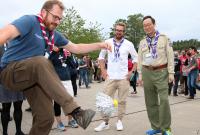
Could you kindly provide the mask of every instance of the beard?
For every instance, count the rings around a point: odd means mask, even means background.
[[[124,36],[120,34],[118,34],[114,37],[118,40],[121,40]]]
[[[57,27],[57,24],[49,21],[48,20],[46,16],[43,21],[44,24],[47,30],[52,31]]]

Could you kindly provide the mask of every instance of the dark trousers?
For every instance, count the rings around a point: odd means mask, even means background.
[[[74,94],[75,97],[77,94],[77,86],[76,82],[77,78],[77,74],[73,74],[75,75],[71,75],[71,80]]]
[[[54,112],[56,117],[61,116],[61,106],[59,104],[54,101]]]
[[[175,72],[174,76],[175,80],[174,81],[174,85],[172,81],[172,83],[169,83],[169,93],[168,93],[170,96],[171,92],[173,86],[173,95],[176,95],[177,94],[178,84],[180,80],[180,71],[176,71],[178,72]]]
[[[137,71],[136,71],[131,74],[135,74],[134,75],[132,79],[131,81],[130,79],[130,85],[134,88],[132,89],[136,92],[137,91],[136,88],[137,78],[138,74]]]
[[[173,94],[177,94],[178,84],[180,80],[180,71],[176,71],[178,72],[175,72],[174,78],[175,78],[173,89]]]
[[[181,86],[182,85],[184,85],[184,94],[187,95],[188,95],[189,92],[188,91],[187,78],[187,76],[183,76],[183,74],[180,79]]]
[[[185,76],[183,77],[185,81],[184,80],[185,88],[185,93],[183,94],[188,95],[189,92],[188,91],[187,78],[187,76]]]
[[[13,62],[8,65],[1,73],[1,83],[7,88],[12,90],[21,91],[23,90],[26,97],[30,105],[32,110],[33,120],[32,127],[29,135],[48,135],[51,129],[52,125],[54,121],[54,117],[52,99],[62,106],[65,115],[67,115],[75,109],[79,107],[76,102],[74,102],[73,98],[67,93],[65,89],[54,69],[54,68],[49,60],[42,56],[37,56],[35,57],[29,58],[17,62]]]
[[[22,105],[23,101],[15,101],[17,102],[13,102],[14,110],[13,117],[15,122],[16,130],[16,134],[18,133],[19,135],[22,131],[21,130],[22,114]],[[1,121],[2,123],[3,131],[3,135],[7,135],[8,125],[8,124],[10,120],[10,112],[11,104],[13,103],[9,102],[11,103],[2,103]]]
[[[171,95],[171,91],[173,86],[173,82],[169,82],[171,83],[168,83],[168,95]]]

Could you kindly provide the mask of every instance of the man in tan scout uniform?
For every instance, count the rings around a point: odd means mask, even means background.
[[[145,132],[148,135],[153,135],[158,133],[162,133],[164,135],[172,135],[170,130],[171,120],[171,115],[169,103],[168,98],[168,82],[172,82],[174,79],[174,58],[172,46],[169,39],[164,35],[159,33],[155,28],[155,19],[150,16],[143,17],[143,26],[146,36],[141,41],[139,46],[138,55],[138,64],[139,80],[139,84],[143,84],[144,88],[145,99],[148,116],[151,124],[152,129]]]

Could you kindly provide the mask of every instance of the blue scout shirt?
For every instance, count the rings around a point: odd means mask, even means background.
[[[39,21],[37,20],[37,16],[33,15],[25,15],[11,23],[19,30],[20,34],[20,35],[8,43],[7,49],[4,54],[1,61],[1,67],[5,67],[8,64],[14,61],[17,61],[25,59],[30,57],[37,56],[43,56],[45,52],[45,48],[46,44],[44,37],[43,39],[42,30],[41,32]],[[56,46],[63,46],[68,44],[68,40],[60,33],[56,31],[54,31],[55,38],[54,38]],[[47,33],[47,35],[49,35],[48,31],[46,31]]]

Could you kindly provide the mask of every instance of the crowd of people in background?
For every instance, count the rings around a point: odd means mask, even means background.
[[[200,89],[200,84],[198,84],[198,82],[200,78],[199,74],[200,68],[200,57],[196,47],[191,46],[187,49],[183,50],[174,51],[174,73],[175,71],[174,78],[175,78],[174,82],[169,83],[169,89],[168,94],[170,95],[177,96],[181,94],[183,94],[188,97],[186,98],[193,99],[194,99],[196,93],[196,89]],[[79,88],[88,88],[92,87],[88,84],[95,82],[93,81],[96,81],[99,83],[105,80],[101,77],[101,72],[99,64],[98,59],[91,59],[89,55],[85,55],[80,58],[75,57],[78,63],[77,70],[78,76],[77,74]],[[133,74],[132,78],[130,78],[130,86],[132,87],[131,94],[137,94],[137,92],[136,88],[138,85],[137,81],[138,79],[138,75],[137,71],[134,71]],[[130,70],[133,66],[132,60],[131,59],[129,55],[128,62],[128,69]]]
[[[179,94],[183,94],[189,99],[194,99],[194,98],[196,94],[196,89],[200,90],[200,86],[198,83],[198,82],[200,78],[199,74],[200,68],[200,58],[198,54],[197,48],[193,46],[192,46],[187,49],[180,51],[176,51],[174,54],[174,64],[175,68],[174,69],[175,73],[174,78],[175,76],[175,80],[174,83],[170,84],[169,85],[169,96],[171,93],[172,88],[173,90],[173,94],[174,96],[178,96]]]

